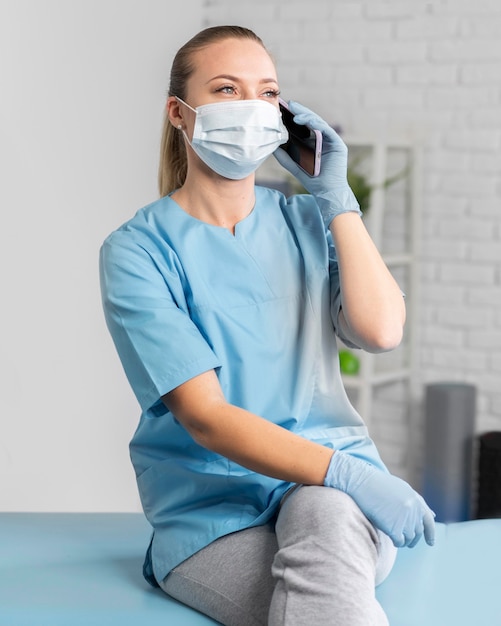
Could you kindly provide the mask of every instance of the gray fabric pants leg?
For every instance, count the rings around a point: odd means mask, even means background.
[[[176,599],[210,616],[226,626],[303,626],[310,623],[325,626],[387,626],[387,619],[375,596],[375,584],[381,583],[391,569],[396,553],[389,539],[375,530],[349,496],[339,491],[323,487],[300,487],[287,496],[280,510],[275,524],[248,529],[220,538],[175,568],[161,584],[163,590]]]
[[[375,582],[389,572],[393,563],[392,550],[377,567],[382,546],[380,536],[351,498],[342,492],[322,487],[303,487],[285,501],[276,524],[276,532],[279,548],[273,563],[272,572],[276,582],[269,615],[268,626],[303,626],[307,624],[319,624],[333,626],[388,626],[388,621],[375,596]]]
[[[179,565],[159,584],[167,594],[209,616],[227,626],[265,626],[268,622],[268,613],[275,584],[271,572],[272,562],[278,547],[273,523],[234,533],[220,538]]]

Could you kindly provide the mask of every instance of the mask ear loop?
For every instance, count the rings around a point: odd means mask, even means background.
[[[178,124],[176,128],[180,131],[181,131],[185,139],[190,146],[191,146],[191,143],[185,131],[185,126],[184,128],[183,124]]]
[[[178,102],[182,103],[195,113],[197,112],[196,110],[183,100],[180,98],[176,96],[174,96]]]

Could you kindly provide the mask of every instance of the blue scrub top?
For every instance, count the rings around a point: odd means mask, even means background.
[[[341,298],[335,250],[312,195],[299,195],[288,198],[274,190],[257,187],[254,211],[236,225],[235,233],[191,217],[169,195],[145,207],[106,239],[100,251],[100,274],[103,304],[106,321],[126,374],[143,412],[129,448],[144,512],[153,529],[152,543],[147,554],[145,576],[161,581],[172,568],[222,535],[270,521],[290,483],[260,475],[198,445],[163,404],[160,397],[189,379],[214,368],[228,402],[248,410],[306,438],[335,449],[346,449],[386,470],[362,420],[349,401],[341,380],[336,337]]]

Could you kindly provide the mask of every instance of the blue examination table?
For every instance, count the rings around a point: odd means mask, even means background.
[[[143,555],[149,539],[150,529],[142,514],[121,514],[0,513],[0,626],[209,626],[217,623],[170,599],[159,590],[149,586],[142,578]],[[387,613],[391,626],[501,626],[501,520],[492,519],[450,524],[438,524],[436,545],[431,549],[422,540],[415,548],[399,550],[395,567],[387,580],[377,588],[377,595]]]

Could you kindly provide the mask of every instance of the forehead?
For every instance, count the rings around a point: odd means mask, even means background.
[[[196,52],[193,56],[193,60],[195,69],[191,77],[197,80],[201,80],[205,82],[219,75],[230,75],[245,80],[268,78],[276,79],[276,68],[269,54],[262,45],[255,41],[248,39],[229,38],[211,44]]]

